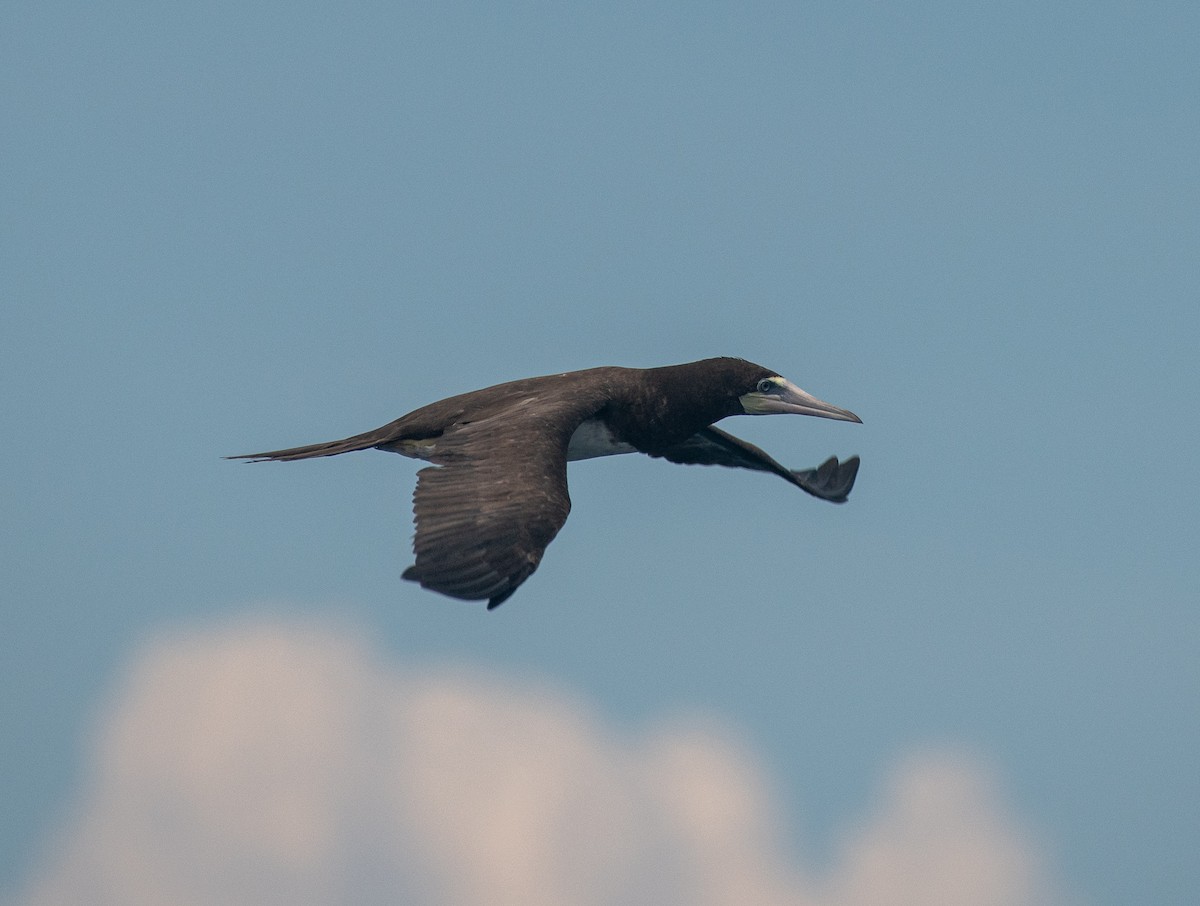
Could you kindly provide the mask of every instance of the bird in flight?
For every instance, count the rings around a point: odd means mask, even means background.
[[[433,463],[420,471],[413,497],[416,529],[413,545],[416,561],[402,576],[441,594],[467,600],[487,600],[489,611],[503,602],[533,573],[570,512],[567,478],[567,462],[635,451],[677,463],[739,467],[776,474],[815,497],[835,503],[846,502],[861,462],[856,455],[843,462],[832,456],[815,469],[789,470],[757,447],[712,425],[731,415],[799,414],[861,423],[855,414],[817,399],[769,369],[741,359],[725,357],[650,369],[602,367],[513,381],[433,402],[370,432],[330,442],[231,457],[253,461],[292,461],[374,448]]]

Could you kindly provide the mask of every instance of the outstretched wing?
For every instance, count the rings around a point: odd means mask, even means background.
[[[760,448],[710,425],[687,440],[658,454],[669,461],[681,464],[719,465],[771,472],[782,477],[813,496],[834,503],[845,503],[853,486],[860,463],[859,457],[855,456],[843,462],[832,456],[815,469],[791,470],[780,464]]]
[[[489,610],[504,602],[536,569],[546,548],[564,523],[570,510],[566,473],[566,443],[581,417],[561,412],[550,419],[539,417],[536,425],[511,413],[455,426],[437,439],[429,457],[437,465],[420,470],[414,497],[416,562],[402,576],[446,595],[468,600],[487,599]]]

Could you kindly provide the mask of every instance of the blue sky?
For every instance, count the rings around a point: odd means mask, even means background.
[[[1197,448],[1200,257],[1200,15],[1191,4],[640,4],[579,8],[542,5],[110,5],[8,4],[0,34],[4,118],[0,278],[4,613],[0,889],[25,903],[95,785],[98,739],[152,640],[235,627],[250,614],[284,622],[335,619],[396,670],[463,668],[559,691],[618,733],[637,734],[681,713],[719,722],[762,762],[790,847],[818,866],[830,864],[897,764],[915,750],[970,752],[1032,836],[1060,886],[1086,903],[1193,902],[1200,888],[1200,745],[1199,486],[1186,456]],[[439,598],[397,578],[408,560],[413,463],[376,452],[300,464],[243,466],[220,456],[357,434],[437,398],[517,377],[608,364],[651,366],[716,355],[744,355],[864,418],[861,426],[807,419],[740,419],[725,425],[796,468],[858,452],[864,464],[849,506],[825,506],[768,477],[619,457],[572,466],[573,514],[535,576],[497,613]]]

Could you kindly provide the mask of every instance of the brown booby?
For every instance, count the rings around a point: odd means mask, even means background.
[[[715,358],[685,364],[647,369],[603,367],[513,381],[433,402],[375,430],[340,440],[229,458],[256,461],[291,461],[374,448],[427,461],[435,465],[420,470],[414,496],[416,561],[402,576],[453,598],[488,601],[489,610],[506,600],[533,572],[570,511],[566,462],[635,451],[677,463],[739,467],[775,473],[821,500],[845,503],[859,468],[857,455],[841,463],[833,456],[814,469],[788,470],[759,448],[712,426],[715,422],[732,415],[799,414],[861,423],[855,414],[819,400],[767,368],[736,358]]]

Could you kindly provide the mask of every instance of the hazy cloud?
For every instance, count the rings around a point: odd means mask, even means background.
[[[150,646],[137,658],[100,725],[86,795],[46,855],[21,902],[33,906],[85,903],[100,906],[203,906],[401,903],[578,906],[617,903],[852,906],[1036,904],[1059,902],[1027,832],[1006,811],[986,769],[967,757],[934,751],[902,761],[879,802],[822,876],[805,869],[787,849],[767,778],[744,743],[728,730],[694,722],[663,724],[635,740],[605,724],[585,705],[556,690],[495,676],[407,670],[386,664],[355,634],[325,626],[272,621],[181,635]]]

